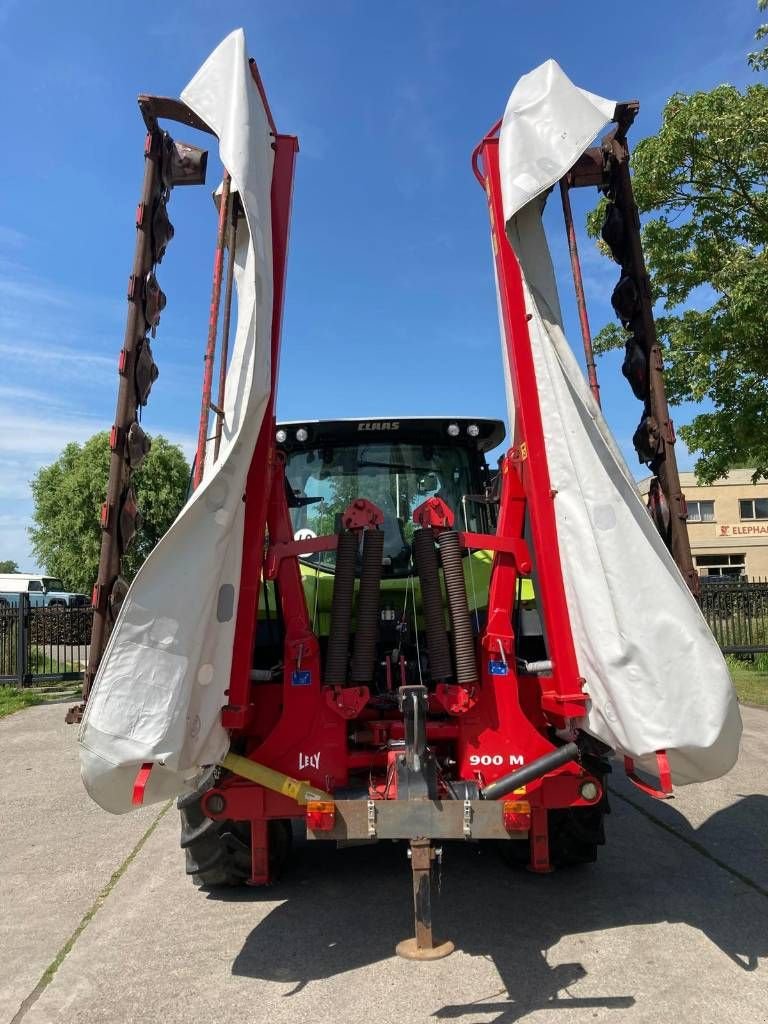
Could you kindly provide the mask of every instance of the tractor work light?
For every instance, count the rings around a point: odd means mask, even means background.
[[[295,436],[298,442],[302,443],[307,441],[309,436],[308,431],[302,427],[298,429],[297,428]]]
[[[276,431],[275,439],[278,444],[284,444],[287,439],[287,431],[281,428]]]
[[[531,813],[529,801],[517,800],[511,801],[504,801],[502,810],[504,827],[507,832],[529,831],[531,826]]]
[[[450,423],[447,428],[447,432],[450,437],[456,437],[459,435],[460,431],[459,425],[455,423]]]
[[[470,424],[467,428],[467,433],[469,437],[475,438],[479,436],[480,430],[479,426],[476,424]]]

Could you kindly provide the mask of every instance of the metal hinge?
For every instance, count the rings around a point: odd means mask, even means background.
[[[465,839],[471,838],[472,807],[470,799],[465,799],[463,805],[463,834]]]
[[[375,802],[369,799],[367,802],[367,815],[368,837],[372,839],[376,838],[377,831],[376,830],[376,813]]]

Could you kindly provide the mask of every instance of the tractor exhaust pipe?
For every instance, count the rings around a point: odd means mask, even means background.
[[[497,799],[528,783],[569,762],[579,760],[580,752],[576,743],[571,742],[537,759],[520,769],[501,777],[480,791],[481,797],[485,799]]]

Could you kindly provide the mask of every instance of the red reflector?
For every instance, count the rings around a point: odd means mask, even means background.
[[[306,818],[307,828],[314,831],[329,831],[333,829],[335,824],[335,804],[331,801],[308,801],[307,804]]]
[[[140,807],[143,803],[146,786],[148,782],[151,771],[154,765],[153,761],[142,764],[136,776],[133,789],[132,798],[132,804]]]
[[[503,805],[503,820],[505,829],[509,832],[518,831],[529,831],[531,826],[531,819],[530,804],[526,801],[505,801]]]

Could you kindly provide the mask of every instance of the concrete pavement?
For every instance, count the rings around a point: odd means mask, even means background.
[[[617,780],[605,851],[597,865],[541,878],[508,869],[488,847],[459,843],[446,846],[441,898],[435,908],[436,930],[456,941],[457,953],[435,964],[414,964],[394,957],[394,944],[411,930],[409,871],[402,848],[389,844],[335,851],[324,844],[305,844],[283,882],[271,888],[220,897],[196,891],[184,876],[175,809],[168,810],[100,902],[44,989],[34,987],[94,900],[158,816],[158,808],[114,819],[89,803],[77,778],[75,734],[60,724],[61,708],[31,708],[0,723],[4,802],[0,820],[0,860],[3,919],[0,934],[0,1021],[48,1024],[219,1022],[409,1022],[456,1020],[468,1024],[601,1021],[762,1024],[768,1020],[768,779],[768,712],[744,708],[745,749],[738,767],[725,780],[680,790],[673,804],[654,803]]]

